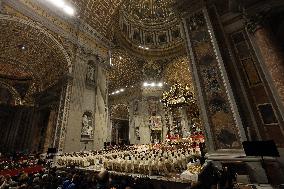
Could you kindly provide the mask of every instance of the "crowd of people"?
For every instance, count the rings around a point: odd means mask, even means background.
[[[52,168],[35,174],[31,174],[21,173],[17,176],[11,177],[8,175],[4,176],[0,176],[0,188],[3,189],[78,189],[94,189],[121,188],[125,189],[127,186],[131,186],[132,182],[128,181],[124,181],[122,184],[120,180],[115,180],[115,176],[111,178],[106,170],[102,171],[103,172],[97,174],[79,170],[75,169],[62,169]]]
[[[153,183],[149,178],[137,178],[126,176],[119,176],[114,174],[110,174],[107,170],[102,170],[99,172],[80,170],[73,167],[69,168],[56,168],[54,167],[35,174],[20,173],[19,175],[11,177],[8,175],[0,176],[0,189],[154,189],[158,185],[163,188],[167,183],[161,182],[157,183]],[[175,189],[184,189],[189,188],[190,184],[175,183]]]
[[[197,184],[190,186],[190,182],[180,182],[172,180],[154,180],[148,175],[163,175],[173,177],[179,174],[166,175],[170,173],[180,173],[180,171],[185,169],[189,172],[195,169],[189,169],[188,166],[199,164],[200,169],[199,156],[199,151],[186,148],[187,143],[180,145],[154,145],[114,147],[95,152],[85,152],[66,154],[57,157],[57,163],[62,166],[56,167],[49,166],[46,161],[41,160],[35,156],[22,156],[16,159],[12,156],[0,159],[5,161],[1,163],[1,169],[21,168],[38,164],[42,164],[43,169],[29,173],[21,170],[17,175],[0,174],[0,189],[74,189],[78,188],[83,189],[132,189],[162,188],[169,189],[172,185],[176,189],[183,189],[187,188],[198,189],[206,189],[219,182],[221,176],[219,170],[210,164],[206,165],[199,174]],[[101,164],[100,170],[95,171],[76,167],[86,165],[80,161],[87,161],[90,165]],[[139,173],[143,175],[120,174],[116,174],[119,172]],[[79,155],[81,157],[76,159]],[[14,164],[17,166],[12,166]]]
[[[141,145],[139,146],[132,146],[131,148],[123,149],[119,149],[115,148],[97,152],[84,152],[68,154],[59,155],[57,158],[57,164],[60,166],[74,166],[83,167],[94,166],[98,168],[96,169],[104,168],[111,171],[130,173],[137,173],[147,175],[168,175],[172,173],[180,173],[187,168],[188,163],[192,163],[198,161],[197,158],[200,154],[200,151],[190,148],[187,146],[182,146],[178,145],[174,146],[161,146],[157,147],[149,145]]]
[[[6,170],[16,169],[21,168],[29,167],[33,166],[38,165],[39,161],[39,159],[34,156],[35,155],[29,156],[24,155],[17,158],[17,157],[10,156],[9,158],[0,158],[0,169],[1,171]]]

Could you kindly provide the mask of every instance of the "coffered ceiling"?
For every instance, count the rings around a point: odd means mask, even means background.
[[[88,24],[95,29],[100,33],[105,36],[107,35],[109,27],[109,25],[121,3],[124,0],[70,0],[73,5],[75,5],[76,11],[81,19],[82,19]]]
[[[35,87],[35,92],[40,92],[53,85],[64,75],[68,72],[68,63],[66,57],[56,40],[56,39],[49,35],[43,30],[28,22],[22,22],[12,17],[2,17],[0,19],[0,36],[1,34],[0,43],[0,77],[4,79],[23,80],[30,80]]]

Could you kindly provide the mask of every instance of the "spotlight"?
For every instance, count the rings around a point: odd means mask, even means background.
[[[162,87],[163,85],[163,83],[161,82],[157,84],[159,85],[157,86]]]
[[[143,84],[144,87],[147,87],[148,85],[147,81],[146,83],[145,81]]]
[[[151,87],[155,87],[156,85],[153,81],[150,85]]]
[[[72,16],[72,14],[73,16],[75,12],[73,8],[69,6],[64,6],[63,9],[65,12],[66,13]]]
[[[149,50],[149,47],[145,47],[140,45],[137,47],[147,50]]]
[[[61,9],[67,14],[71,16],[73,16],[75,13],[75,11],[71,6],[67,5],[65,1],[63,0],[45,0],[52,4],[56,7]]]
[[[124,89],[120,89],[120,92],[124,92]]]
[[[26,46],[25,45],[21,45],[18,47],[22,50],[26,50]]]
[[[53,4],[53,5],[57,7],[62,8],[65,6],[65,2],[62,0],[46,0],[48,1]]]
[[[123,57],[119,56],[119,59],[122,60],[122,58]]]

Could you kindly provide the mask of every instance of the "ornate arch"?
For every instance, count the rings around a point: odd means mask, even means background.
[[[17,90],[13,88],[13,87],[6,83],[2,81],[0,81],[0,88],[4,88],[8,90],[11,94],[13,98],[14,104],[12,105],[17,105],[21,103],[21,99],[20,95],[17,91]]]
[[[65,49],[57,39],[52,36],[49,32],[44,29],[44,26],[39,23],[37,23],[31,20],[27,20],[17,17],[9,15],[6,15],[0,14],[0,20],[4,20],[16,22],[26,25],[27,25],[38,30],[45,35],[60,49],[64,56],[66,60],[68,67],[68,72],[71,73],[72,73],[72,62],[66,50]]]

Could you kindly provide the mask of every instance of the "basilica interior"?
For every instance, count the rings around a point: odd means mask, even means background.
[[[134,173],[153,180],[154,188],[215,188],[203,185],[204,180],[214,177],[208,173],[204,178],[206,168],[211,166],[227,177],[234,177],[234,182],[220,182],[212,184],[219,188],[247,188],[253,188],[252,184],[264,184],[268,188],[282,188],[284,184],[284,7],[284,0],[0,0],[0,175],[19,168],[9,168],[7,159],[11,156],[31,157],[31,154],[52,155],[51,162],[61,169],[74,166],[77,170],[98,172],[103,167],[105,172],[100,172],[98,178],[107,172],[113,175],[122,174],[132,177]],[[163,175],[160,181],[152,175]],[[171,182],[166,187],[162,183]],[[266,188],[259,185],[254,188]]]

